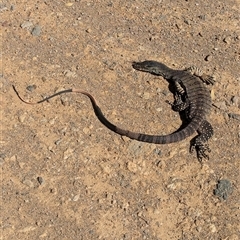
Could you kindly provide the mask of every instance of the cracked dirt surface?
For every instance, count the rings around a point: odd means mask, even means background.
[[[240,148],[240,72],[240,1],[236,0],[207,2],[202,0],[196,1],[165,0],[152,2],[144,1],[29,1],[0,2],[2,44],[1,89],[1,218],[1,239],[192,239],[222,239],[235,240],[240,239]],[[136,131],[155,134],[167,134],[177,129],[181,123],[178,113],[172,111],[166,100],[172,101],[173,97],[164,79],[134,70],[131,66],[131,61],[141,61],[147,59],[160,61],[173,68],[180,69],[194,65],[215,76],[217,82],[211,90],[214,106],[208,119],[212,123],[215,133],[209,144],[211,148],[210,159],[199,163],[195,155],[189,153],[189,138],[181,142],[167,145],[146,144],[121,137],[105,128],[97,119],[87,98],[79,94],[66,94],[39,105],[26,105],[18,99],[12,88],[13,83],[25,100],[36,101],[57,91],[74,87],[89,91],[97,100],[107,118],[119,126]],[[217,183],[220,179],[227,179],[232,185],[232,191],[224,201],[213,194]]]

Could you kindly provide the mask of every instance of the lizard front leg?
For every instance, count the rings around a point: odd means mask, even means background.
[[[174,89],[175,93],[174,94],[174,102],[172,103],[171,104],[168,100],[167,103],[169,103],[171,105],[173,110],[177,112],[183,111],[189,107],[189,101],[187,97],[186,91],[185,90],[178,81],[175,81],[174,84]]]
[[[207,142],[213,135],[213,129],[210,123],[206,120],[204,120],[199,127],[197,131],[198,133],[198,134],[195,138],[191,140],[191,144],[190,151],[191,153],[195,149],[197,153],[197,156],[200,162],[202,161],[202,158],[206,158],[207,159],[209,158],[207,154],[206,155],[206,151],[209,152],[211,151],[209,147]]]
[[[212,86],[215,82],[214,78],[211,76],[204,73],[203,72],[201,69],[195,66],[191,66],[191,67],[185,69],[185,71],[187,71],[191,73],[191,74],[196,76],[200,78],[202,81],[208,85],[211,84]]]

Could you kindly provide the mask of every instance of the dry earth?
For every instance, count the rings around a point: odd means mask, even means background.
[[[193,0],[127,1],[89,1],[81,0],[71,1],[9,1],[0,2],[1,44],[1,153],[1,239],[163,239],[195,239],[240,240],[240,91],[240,0],[216,1]],[[88,91],[94,95],[108,119],[122,127],[136,131],[158,134],[169,133],[177,129],[181,123],[179,116],[165,101],[174,99],[164,79],[134,70],[130,63],[148,59],[160,61],[171,67],[179,70],[194,64],[215,77],[217,82],[211,90],[214,105],[209,120],[216,131],[209,143],[211,148],[210,159],[200,163],[194,154],[188,153],[190,138],[174,144],[158,145],[143,143],[124,138],[110,131],[100,123],[94,114],[89,99],[80,94],[66,94],[39,105],[27,105],[19,100],[12,88],[13,83],[23,97],[30,101],[36,101],[59,90],[75,87]],[[217,183],[221,178],[230,181],[232,189],[225,200],[213,194]]]

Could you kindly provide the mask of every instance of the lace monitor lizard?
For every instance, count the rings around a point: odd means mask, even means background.
[[[207,142],[213,136],[213,129],[210,123],[205,119],[210,112],[211,108],[211,100],[210,93],[203,83],[210,84],[215,83],[212,77],[203,73],[196,67],[191,67],[184,70],[174,70],[161,63],[154,61],[144,61],[142,62],[133,62],[132,65],[134,69],[156,75],[161,76],[174,86],[174,97],[175,99],[173,104],[171,104],[174,111],[183,111],[188,123],[186,127],[168,135],[151,135],[140,133],[138,133],[123,129],[116,126],[109,121],[105,117],[93,96],[87,92],[79,89],[69,89],[58,92],[35,103],[28,102],[21,98],[15,87],[13,86],[15,92],[22,101],[28,104],[37,104],[48,100],[51,98],[64,93],[72,92],[84,94],[90,99],[95,113],[100,122],[108,128],[116,133],[139,141],[158,144],[167,144],[180,141],[192,135],[195,131],[199,132],[197,136],[191,140],[191,144],[190,151],[196,150],[199,161],[203,158],[208,158],[207,152],[211,152]]]

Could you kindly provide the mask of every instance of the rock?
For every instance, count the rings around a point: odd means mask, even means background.
[[[231,103],[236,106],[238,106],[239,102],[239,97],[237,96],[233,96],[231,99]]]
[[[144,92],[142,97],[144,97],[142,98],[146,100],[150,99],[150,93],[148,92]]]
[[[31,34],[34,36],[39,36],[41,33],[41,27],[38,25],[37,25],[32,29]]]
[[[38,87],[34,84],[35,85],[30,85],[26,87],[27,90],[31,92],[37,88]]]
[[[219,109],[224,110],[228,109],[227,108],[226,103],[225,101],[220,101],[222,102],[217,102],[213,104]]]
[[[70,7],[75,3],[72,2],[67,2],[69,3],[65,3],[65,6]]]
[[[37,181],[38,181],[40,185],[44,184],[45,182],[43,178],[39,176],[38,178],[37,176]]]
[[[224,38],[223,41],[228,44],[232,43],[231,42],[231,38],[232,37],[228,36]]]
[[[21,25],[20,24],[21,28],[25,29],[25,28],[29,30],[30,29],[32,28],[33,24],[33,23],[29,21],[27,21],[23,22]]]
[[[226,179],[221,179],[223,180],[219,180],[217,184],[216,189],[214,191],[214,195],[218,196],[221,199],[226,200],[228,196],[232,193],[233,189],[232,191],[232,186],[230,181]]]
[[[68,77],[69,78],[73,78],[77,77],[77,76],[76,72],[75,72],[71,70],[65,70],[64,72],[64,76]]]
[[[240,120],[240,114],[230,113],[228,115],[229,118],[237,119],[235,120]]]
[[[24,113],[18,116],[18,118],[19,122],[23,123],[24,122],[27,115],[28,114]]]
[[[34,186],[34,183],[30,180],[26,179],[22,181],[23,184],[31,188],[35,187]]]
[[[210,224],[210,226],[209,227],[211,232],[214,233],[217,231],[216,226],[214,224]]]
[[[64,151],[63,155],[63,159],[66,160],[71,157],[72,157],[74,150],[75,149],[69,148],[65,151]]]
[[[80,196],[80,194],[78,194],[73,197],[73,201],[78,201]]]
[[[210,54],[206,56],[204,60],[207,61],[211,61],[212,59],[212,54],[211,56]]]

